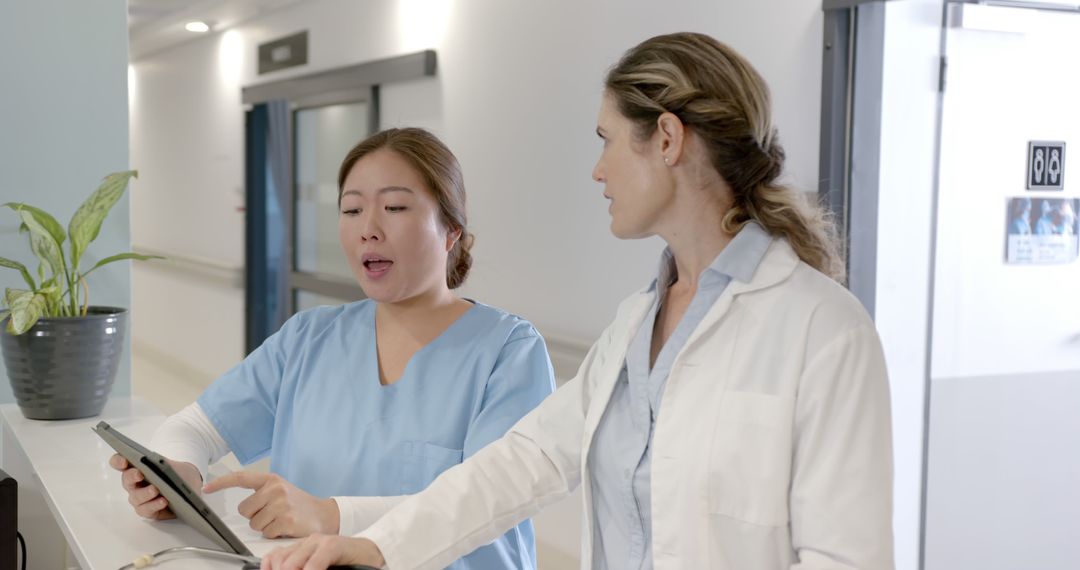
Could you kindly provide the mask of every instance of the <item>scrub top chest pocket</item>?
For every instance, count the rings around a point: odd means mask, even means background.
[[[709,505],[711,512],[757,525],[778,526],[787,524],[789,520],[788,497],[791,469],[794,398],[747,392],[729,391],[724,395],[717,415],[709,457]]]
[[[463,458],[463,449],[454,449],[423,441],[410,441],[403,444],[403,458],[401,486],[401,494],[414,494],[423,490],[444,471],[462,462]]]

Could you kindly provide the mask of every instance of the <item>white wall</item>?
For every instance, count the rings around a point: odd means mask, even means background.
[[[40,0],[32,2],[0,2],[0,20],[6,24],[0,39],[0,75],[3,79],[0,109],[0,202],[19,201],[38,206],[53,214],[65,227],[72,214],[108,173],[128,169],[127,16],[124,0],[103,0],[91,3],[71,0]],[[82,262],[84,270],[106,256],[130,250],[128,198],[115,205],[97,240],[91,245]],[[91,304],[130,307],[130,275],[128,263],[115,263],[97,271],[89,280]],[[18,235],[15,214],[5,208],[0,213],[0,255],[21,261],[33,270],[38,266],[23,236]],[[124,395],[130,392],[130,355],[125,348],[112,394]],[[0,287],[26,287],[18,273],[7,269],[0,272]],[[0,402],[14,401],[5,372],[0,370]],[[140,193],[140,183],[134,180],[129,191]]]
[[[167,269],[172,262],[136,265],[133,274],[134,291],[133,338],[136,360],[135,390],[139,392],[141,383],[153,383],[156,376],[140,377],[140,363],[145,356],[155,360],[155,369],[171,369],[195,393],[244,357],[244,302],[242,272],[244,253],[243,173],[244,143],[244,118],[240,101],[241,47],[235,32],[182,45],[131,65],[131,164],[140,170],[141,191],[132,196],[132,239],[135,247],[216,265],[217,278],[210,279],[193,274],[176,278],[181,271]],[[154,401],[159,408],[176,408],[167,402]]]

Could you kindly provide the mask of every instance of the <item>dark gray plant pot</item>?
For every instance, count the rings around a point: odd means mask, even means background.
[[[0,323],[0,343],[7,372],[15,398],[24,416],[30,419],[56,420],[82,418],[99,415],[105,404],[114,381],[122,351],[127,318],[127,309],[107,307],[89,307],[87,317],[48,318],[39,320],[27,333],[17,336],[6,333],[6,319]]]

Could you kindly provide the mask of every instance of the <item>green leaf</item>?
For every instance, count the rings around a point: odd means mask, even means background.
[[[114,255],[101,260],[89,270],[81,275],[84,279],[91,273],[98,268],[109,263],[122,260],[131,259],[138,260],[165,259],[164,257],[155,255],[145,255],[131,252]]]
[[[62,253],[59,245],[45,227],[38,222],[29,211],[21,210],[19,212],[30,231],[31,248],[37,257],[49,265],[54,275],[63,275],[65,271]]]
[[[68,233],[71,239],[71,250],[72,254],[71,265],[73,269],[77,269],[80,260],[86,248],[98,235],[102,224],[109,211],[121,197],[130,179],[137,176],[137,170],[113,173],[106,176],[99,188],[82,204],[72,217],[68,227]]]
[[[33,291],[23,290],[21,289],[5,288],[4,302],[6,306],[10,307],[14,298],[22,294],[27,293]]]
[[[37,287],[26,267],[20,263],[6,258],[0,257],[0,267],[5,267],[19,270],[21,273],[24,280],[32,290]]]
[[[36,221],[48,231],[58,245],[62,245],[66,239],[66,234],[62,225],[52,216],[46,212],[36,207],[21,203],[13,202],[9,202],[2,205],[8,207],[17,212],[24,211],[30,212]]]
[[[55,276],[44,283],[36,292],[46,297],[46,309],[43,316],[53,317],[57,317],[61,316],[62,299],[60,287],[57,284],[57,277]]]
[[[26,332],[39,320],[45,311],[47,301],[45,295],[43,295],[29,290],[16,295],[10,301],[11,317],[8,322],[7,331],[12,334],[18,335]]]

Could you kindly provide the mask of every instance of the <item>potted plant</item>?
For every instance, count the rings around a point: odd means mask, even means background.
[[[133,253],[122,253],[104,258],[85,271],[79,268],[87,247],[96,238],[109,211],[121,197],[131,178],[137,176],[136,170],[107,175],[100,186],[74,213],[66,230],[47,212],[26,204],[11,202],[1,205],[14,211],[20,220],[20,234],[28,234],[30,248],[39,261],[35,276],[21,263],[0,257],[0,266],[18,270],[28,289],[7,288],[2,300],[0,343],[6,368],[16,400],[23,414],[30,419],[70,419],[98,415],[104,406],[114,380],[122,351],[127,312],[124,308],[90,306],[87,277],[100,267],[113,262],[130,259],[146,260],[155,257]]]

